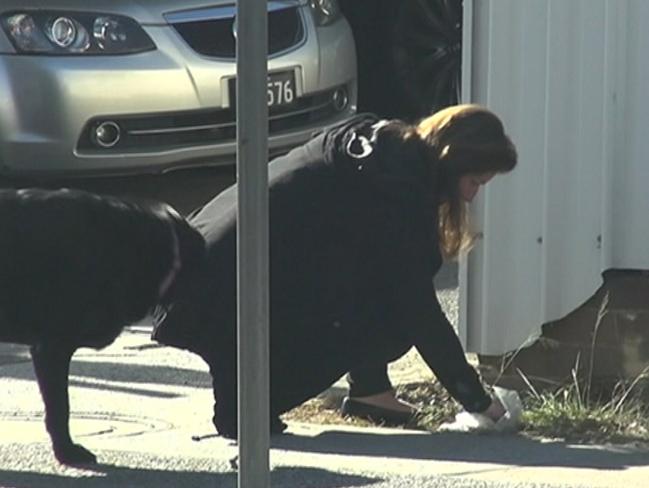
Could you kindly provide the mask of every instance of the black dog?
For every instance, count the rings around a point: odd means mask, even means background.
[[[95,463],[95,455],[80,445],[73,443],[69,431],[68,373],[71,357],[78,347],[102,348],[113,342],[125,326],[141,319],[156,307],[168,307],[185,293],[194,270],[202,266],[205,258],[205,244],[202,236],[169,206],[161,203],[136,204],[113,197],[66,189],[58,190],[25,189],[21,190],[0,190],[0,341],[29,344],[36,375],[45,407],[45,421],[56,457],[62,464]]]

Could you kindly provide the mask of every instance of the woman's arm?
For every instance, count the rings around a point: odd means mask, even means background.
[[[420,322],[416,324],[415,333],[415,345],[425,361],[435,374],[438,380],[457,401],[469,412],[484,412],[492,406],[492,399],[485,391],[475,369],[469,364],[456,332],[442,310],[435,293],[434,287],[430,285],[429,292],[431,296],[428,301],[430,309],[426,323]]]
[[[433,277],[441,263],[441,257],[436,249],[437,243],[433,233],[427,225],[424,218],[418,219],[415,212],[403,212],[401,220],[392,223],[394,228],[398,228],[400,232],[394,232],[386,242],[394,243],[392,256],[385,255],[386,270],[391,278],[391,284],[387,299],[392,305],[389,319],[398,327],[405,331],[425,361],[445,388],[467,411],[485,413],[497,420],[502,406],[486,393],[476,371],[467,361],[465,352],[453,327],[442,310],[434,288]]]
[[[448,392],[469,412],[484,412],[488,410],[495,416],[497,412],[497,405],[492,405],[492,400],[483,387],[476,371],[467,361],[465,352],[453,327],[442,310],[436,295],[431,276],[413,269],[407,270],[408,266],[405,262],[401,275],[401,283],[393,291],[398,312],[396,318],[402,327],[407,328],[415,346],[424,360]]]

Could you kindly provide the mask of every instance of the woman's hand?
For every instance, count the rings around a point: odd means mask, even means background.
[[[489,407],[484,411],[480,413],[490,418],[493,422],[497,422],[506,412],[505,408],[499,399],[494,397]]]

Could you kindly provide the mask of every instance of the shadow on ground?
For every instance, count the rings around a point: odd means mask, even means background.
[[[83,378],[93,379],[97,380],[138,384],[143,383],[183,386],[199,388],[212,388],[211,375],[206,371],[200,371],[193,369],[171,366],[137,364],[95,360],[91,361],[81,361],[77,360],[72,362],[70,374],[70,384],[85,387],[93,387],[93,385],[84,381]],[[10,369],[6,368],[2,371],[2,377],[29,380],[36,380],[31,368],[20,368]],[[102,383],[96,386],[103,390],[111,390],[111,384]],[[25,358],[24,362],[30,362],[30,358]]]
[[[172,366],[132,364],[107,361],[85,361],[73,360],[71,365],[69,385],[94,390],[131,394],[154,398],[175,398],[181,396],[179,393],[170,391],[166,386],[176,386],[212,389],[211,377],[209,372]],[[9,378],[35,381],[35,376],[32,367],[4,367],[0,362],[0,378]],[[24,356],[5,357],[5,365],[24,363],[31,363],[30,356]],[[165,385],[158,389],[154,389],[150,385]],[[147,384],[147,388],[140,388],[137,384]]]
[[[278,449],[328,454],[385,457],[421,460],[433,460],[459,462],[493,463],[516,466],[575,467],[608,470],[620,470],[633,466],[649,466],[649,450],[631,447],[617,446],[610,447],[586,445],[576,445],[559,442],[548,442],[536,440],[517,435],[487,435],[452,433],[404,434],[386,434],[340,431],[330,430],[313,437],[293,435],[272,436],[272,447]]]
[[[236,472],[222,473],[198,472],[189,470],[175,471],[152,469],[142,469],[101,465],[96,468],[96,475],[73,477],[62,474],[44,474],[32,472],[12,471],[0,471],[0,479],[4,486],[15,488],[108,488],[123,487],[154,488],[202,487],[237,488],[237,476]],[[271,472],[271,483],[273,487],[288,486],[306,486],[317,488],[363,487],[377,483],[379,479],[362,476],[340,474],[321,469],[309,468],[277,468]]]

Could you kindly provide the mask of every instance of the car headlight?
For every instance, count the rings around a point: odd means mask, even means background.
[[[317,25],[322,26],[330,24],[337,20],[341,15],[340,7],[337,0],[310,0],[310,6],[314,16]]]
[[[18,52],[24,54],[67,55],[92,54],[130,54],[155,49],[154,43],[138,23],[134,20],[123,16],[108,14],[73,13],[50,11],[35,11],[33,12],[14,12],[0,16],[0,24]]]

